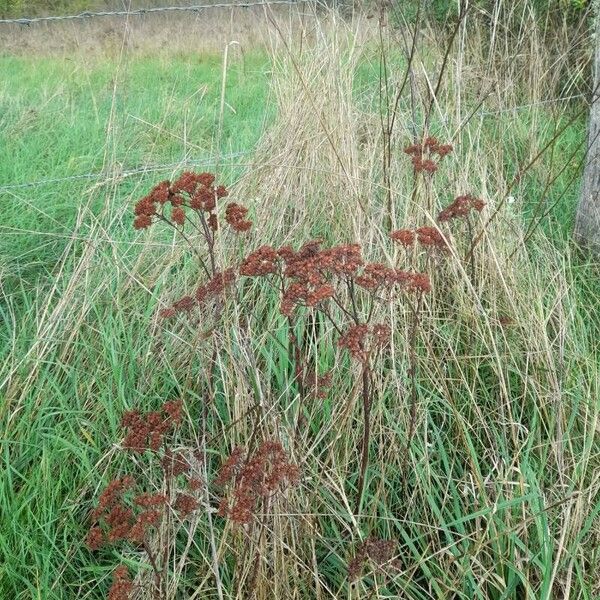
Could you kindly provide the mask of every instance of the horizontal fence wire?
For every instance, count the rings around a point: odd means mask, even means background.
[[[537,102],[494,110],[489,111],[481,110],[475,113],[476,115],[483,116],[494,115],[498,114],[524,110],[524,109],[556,103],[565,101],[564,102],[576,99],[583,99],[587,97],[584,93],[576,94],[552,99],[542,100]]]
[[[109,182],[147,173],[163,172],[193,166],[209,166],[221,161],[225,162],[253,153],[252,149],[211,158],[199,160],[189,160],[172,163],[155,165],[144,165],[119,171],[104,171],[92,172],[57,178],[50,178],[15,184],[0,185],[0,193],[66,182],[82,180],[98,180],[104,178]],[[577,94],[570,96],[544,100],[538,102],[493,110],[483,110],[483,107],[473,115],[483,117],[523,110],[560,102],[586,98],[586,94]]]
[[[200,160],[188,160],[165,164],[155,165],[144,165],[124,170],[103,171],[93,172],[57,178],[51,178],[20,183],[18,184],[0,185],[0,193],[60,183],[84,180],[99,180],[104,178],[107,182],[111,182],[138,175],[169,171],[194,166],[210,166],[222,162],[226,165],[227,161],[250,154],[253,151],[243,151],[239,152]]]
[[[126,16],[141,16],[155,13],[174,12],[183,12],[188,11],[195,12],[199,12],[210,9],[223,8],[249,8],[257,6],[276,5],[294,5],[305,4],[313,0],[265,0],[254,2],[236,2],[182,6],[153,7],[130,10],[92,12],[88,11],[72,15],[33,17],[28,17],[8,19],[0,19],[0,24],[8,24],[29,25],[37,23],[47,22],[80,20],[99,17]]]

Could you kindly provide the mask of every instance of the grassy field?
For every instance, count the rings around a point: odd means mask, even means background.
[[[1,225],[5,228],[0,249],[0,262],[5,277],[16,276],[25,285],[41,271],[46,273],[54,267],[75,224],[78,212],[87,206],[97,213],[107,202],[106,188],[112,186],[119,198],[130,197],[134,190],[191,162],[208,161],[207,168],[211,167],[219,151],[227,165],[227,176],[230,181],[239,171],[234,164],[244,162],[273,114],[266,108],[269,61],[263,53],[241,57],[237,54],[228,70],[224,88],[226,103],[221,114],[222,57],[213,55],[131,59],[122,65],[112,61],[4,57],[0,59],[3,73],[0,91],[2,122],[0,150],[0,180],[13,187],[5,193],[19,209],[3,213]],[[120,179],[118,174],[146,167],[150,173]]]
[[[201,276],[182,241],[168,232],[135,232],[132,205],[156,183],[192,165],[217,172],[235,200],[249,206],[255,226],[243,243],[223,234],[216,251],[224,263],[263,245],[295,245],[319,236],[331,244],[360,241],[369,260],[403,259],[390,242],[381,165],[382,152],[379,30],[370,18],[347,22],[331,15],[308,22],[306,35],[271,32],[285,43],[241,51],[232,45],[224,72],[222,52],[142,51],[23,55],[6,52],[0,57],[0,365],[0,513],[0,599],[105,598],[115,565],[125,562],[142,583],[148,579],[147,560],[141,550],[116,546],[94,554],[84,545],[90,512],[107,481],[124,472],[153,474],[143,459],[132,463],[119,448],[121,414],[132,407],[148,410],[175,396],[184,398],[186,419],[177,447],[194,450],[206,430],[206,477],[210,482],[233,446],[250,444],[256,434],[279,437],[301,472],[301,483],[270,507],[262,529],[235,527],[206,507],[172,536],[169,598],[333,598],[596,599],[600,597],[599,494],[600,290],[598,264],[569,243],[585,141],[585,102],[539,103],[576,88],[583,74],[556,85],[557,66],[533,31],[523,38],[501,31],[514,53],[486,60],[488,29],[472,24],[471,36],[458,36],[430,130],[457,147],[428,189],[413,193],[412,169],[402,147],[412,139],[415,112],[406,97],[400,104],[391,170],[392,228],[434,223],[429,198],[437,211],[456,195],[470,189],[487,201],[481,224],[498,208],[498,215],[483,233],[470,274],[457,249],[434,276],[434,293],[425,303],[416,348],[418,359],[416,419],[412,438],[407,342],[412,321],[408,310],[381,311],[394,330],[392,353],[377,369],[366,492],[359,510],[354,510],[362,421],[355,382],[358,370],[336,346],[334,330],[325,324],[311,349],[320,373],[333,369],[334,385],[325,398],[301,404],[287,354],[286,322],[278,311],[278,295],[260,282],[245,286],[245,302],[227,301],[216,363],[209,344],[199,344],[194,329],[180,323],[171,329],[156,318],[157,311],[193,287]],[[395,541],[396,571],[370,563],[358,581],[348,581],[348,565],[367,536]],[[444,54],[438,30],[426,30],[412,94],[420,95]],[[392,86],[400,84],[406,63],[391,41],[387,55]],[[558,133],[552,147],[511,187],[516,174]],[[480,108],[482,82],[493,83],[495,91]],[[208,504],[218,506],[218,492],[207,486]],[[209,404],[205,387],[209,378],[217,383]]]

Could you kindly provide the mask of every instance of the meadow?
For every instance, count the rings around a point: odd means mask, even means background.
[[[0,598],[106,598],[116,565],[127,564],[141,598],[335,598],[594,599],[600,597],[600,483],[599,474],[600,296],[598,261],[570,242],[585,146],[590,49],[588,29],[545,31],[535,19],[508,26],[513,13],[465,19],[453,40],[439,23],[423,23],[408,85],[393,104],[407,69],[408,28],[379,27],[372,14],[304,10],[232,16],[92,25],[6,33],[0,53],[0,431]],[[253,228],[242,237],[221,233],[214,252],[221,265],[237,264],[262,245],[298,247],[318,237],[325,247],[360,242],[365,260],[430,268],[432,290],[417,302],[418,328],[412,303],[370,309],[394,332],[387,354],[372,366],[369,461],[361,484],[361,449],[366,421],[360,399],[361,366],[339,346],[336,328],[318,311],[303,307],[293,331],[315,372],[332,377],[332,387],[311,396],[294,371],[289,321],[280,313],[278,290],[262,279],[241,280],[235,294],[217,303],[220,320],[204,308],[196,320],[163,321],[158,314],[202,281],[201,269],[182,238],[169,229],[134,230],[134,204],[162,179],[175,179],[185,170],[214,172],[229,191],[228,199],[247,206]],[[107,483],[127,473],[144,477],[146,491],[165,489],[148,457],[124,453],[121,419],[126,410],[152,411],[173,398],[182,398],[184,417],[173,442],[178,452],[201,452],[202,499],[188,520],[172,518],[148,542],[167,548],[165,580],[157,597],[145,549],[124,543],[92,552],[86,544],[93,509]],[[235,446],[252,450],[259,440],[279,440],[299,479],[263,505],[255,521],[241,525],[217,513],[222,489],[212,485]],[[425,134],[455,146],[432,178],[419,182],[404,148]],[[392,230],[439,227],[452,242],[444,255],[411,255],[389,239]],[[457,196],[470,192],[486,203],[468,226],[444,229],[435,216]],[[431,105],[430,93],[445,61],[448,65]],[[384,123],[392,113],[397,124],[390,137]]]

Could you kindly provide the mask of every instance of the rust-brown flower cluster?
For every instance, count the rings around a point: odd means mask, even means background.
[[[437,228],[429,226],[424,226],[416,229],[402,229],[391,232],[390,236],[392,240],[407,248],[413,246],[417,242],[423,249],[442,251],[448,250],[448,245],[445,238]]]
[[[130,577],[129,572],[126,566],[120,565],[113,571],[113,582],[108,594],[108,600],[131,600],[134,592],[134,585]]]
[[[87,538],[87,545],[92,550],[96,550],[107,544],[123,541],[136,545],[144,545],[150,530],[157,527],[169,507],[173,508],[183,518],[195,510],[198,506],[197,500],[186,492],[176,492],[174,484],[176,476],[186,475],[185,479],[188,489],[193,493],[199,489],[191,464],[181,452],[174,452],[167,443],[165,437],[176,429],[181,423],[183,407],[181,399],[165,402],[160,410],[143,413],[136,410],[127,412],[123,415],[122,424],[125,434],[122,446],[126,450],[140,454],[150,450],[155,456],[161,449],[160,462],[165,480],[172,481],[167,487],[171,495],[160,492],[148,492],[143,490],[143,486],[132,476],[125,476],[112,480],[100,495],[96,507],[92,513],[92,522]]]
[[[244,232],[250,229],[253,223],[246,218],[249,209],[236,203],[230,203],[226,209],[225,218],[234,231],[240,232]]]
[[[312,240],[296,251],[289,246],[285,246],[277,250],[269,246],[263,246],[246,257],[240,267],[240,274],[252,277],[259,277],[278,274],[281,280],[281,313],[290,317],[298,306],[322,308],[324,301],[334,298],[340,303],[336,296],[338,282],[353,283],[372,294],[385,290],[390,291],[399,284],[405,291],[414,291],[421,288],[426,275],[420,274],[413,284],[409,284],[410,275],[379,263],[365,263],[360,244],[347,244],[321,249],[321,240]]]
[[[160,220],[183,229],[190,212],[197,214],[200,222],[197,226],[203,231],[204,235],[208,235],[209,231],[215,232],[218,228],[218,220],[216,211],[218,200],[227,196],[228,192],[224,185],[215,186],[215,176],[210,173],[198,173],[186,171],[179,178],[172,182],[168,180],[159,183],[144,197],[137,202],[134,209],[134,229],[145,229],[150,227],[156,220]],[[245,218],[248,211],[245,207],[235,203],[230,203],[226,208],[226,219],[235,232],[247,231],[253,224]]]
[[[228,459],[224,462],[215,481],[216,485],[229,488],[231,494],[222,496],[219,508],[219,516],[227,517],[237,524],[249,524],[259,511],[261,502],[272,497],[289,485],[297,483],[299,479],[299,472],[298,467],[290,462],[280,442],[276,441],[264,441],[251,456],[242,448],[235,448]]]
[[[87,546],[92,550],[97,550],[106,545],[121,542],[126,542],[138,546],[144,545],[151,530],[157,528],[171,506],[183,519],[197,509],[199,504],[195,496],[186,492],[177,492],[172,500],[163,493],[157,492],[151,493],[139,491],[139,485],[133,477],[125,477],[113,480],[99,496],[98,505],[92,514],[92,523],[86,539]]]
[[[466,218],[471,211],[480,212],[482,211],[485,205],[484,201],[470,194],[468,194],[459,196],[450,204],[440,212],[437,218],[439,222],[447,222],[455,219]]]
[[[434,137],[429,136],[423,139],[421,142],[409,145],[403,151],[412,157],[412,162],[415,173],[423,172],[431,175],[437,171],[438,167],[439,161],[453,151],[453,146],[450,144],[442,144]]]
[[[264,245],[259,248],[247,256],[241,263],[239,271],[241,275],[253,277],[259,277],[277,273],[279,269],[279,253],[270,246]]]
[[[97,550],[108,544],[126,542],[138,546],[143,546],[147,540],[148,533],[159,525],[169,507],[173,508],[182,519],[186,517],[198,508],[199,503],[195,496],[185,492],[176,493],[173,502],[163,493],[136,492],[140,487],[132,477],[124,477],[110,482],[98,500],[98,505],[92,514],[93,522],[86,539],[86,544],[90,550]]]
[[[394,568],[398,568],[398,563],[392,560],[397,546],[397,542],[393,540],[384,540],[373,537],[369,537],[363,542],[359,546],[354,557],[348,564],[348,576],[351,581],[357,579],[362,573],[365,563],[370,559],[376,566],[381,567],[387,564]]]
[[[222,296],[232,287],[236,280],[236,273],[234,268],[228,268],[221,272],[218,272],[205,283],[197,288],[193,296],[186,295],[176,301],[170,306],[159,311],[159,317],[166,319],[170,319],[179,314],[190,313],[195,309],[206,305],[210,302],[216,300]]]
[[[146,413],[142,413],[138,410],[127,411],[122,418],[121,425],[125,431],[125,436],[123,442],[123,447],[137,453],[143,453],[147,450],[158,451],[163,444],[165,434],[169,433],[180,424],[182,417],[182,400],[175,400],[164,403],[160,411],[153,411]]]
[[[397,271],[394,269],[380,263],[369,263],[364,266],[361,274],[356,277],[356,284],[367,291],[376,292],[382,288],[387,289],[391,289],[397,282]]]
[[[92,513],[94,523],[88,532],[87,545],[92,550],[97,550],[106,544],[124,541],[137,545],[143,544],[150,529],[157,526],[162,516],[162,510],[168,499],[162,494],[135,494],[136,482],[132,477],[125,477],[111,481],[100,497],[97,508]]]
[[[401,271],[397,271],[397,281],[401,288],[408,292],[427,293],[431,292],[431,281],[429,275],[425,273],[414,273]]]
[[[340,245],[327,249],[321,249],[321,240],[312,240],[303,245],[299,250],[295,251],[289,247],[284,247],[277,251],[283,262],[282,274],[285,280],[285,288],[282,296],[281,307],[282,314],[290,317],[298,306],[317,307],[335,295],[333,277],[350,278],[356,275],[363,262],[360,245],[356,244],[348,244]]]
[[[373,325],[361,324],[350,326],[340,337],[338,341],[338,346],[348,351],[353,358],[361,362],[366,363],[371,355],[376,351],[384,348],[389,344],[391,336],[391,328],[385,324],[375,324]]]
[[[333,274],[352,274],[362,263],[359,245],[345,245],[321,251],[321,241],[313,240],[306,243],[297,252],[287,245],[277,250],[265,245],[249,255],[240,265],[240,273],[246,276],[257,277],[278,273],[283,281],[283,292],[281,302],[281,312],[287,316],[291,316],[297,306],[315,307],[333,296],[335,291],[328,278]]]
[[[323,374],[317,374],[313,368],[309,368],[305,374],[301,368],[298,375],[302,380],[302,384],[307,394],[317,399],[321,399],[322,400],[326,398],[332,385],[333,379],[331,370]]]

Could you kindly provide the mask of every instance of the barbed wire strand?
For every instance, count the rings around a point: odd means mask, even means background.
[[[94,18],[99,17],[122,16],[141,16],[154,13],[169,12],[182,12],[186,11],[199,12],[207,9],[222,8],[250,8],[255,6],[276,5],[295,5],[308,3],[313,0],[263,0],[255,2],[235,2],[182,6],[157,7],[137,9],[133,10],[90,12],[88,11],[72,15],[16,18],[10,19],[0,19],[0,24],[9,24],[30,25],[35,23]]]
[[[51,178],[20,183],[18,184],[0,185],[0,193],[19,189],[23,189],[86,179],[98,180],[104,177],[109,181],[121,179],[141,174],[173,170],[190,166],[208,166],[217,163],[217,156],[206,159],[198,160],[188,160],[171,163],[155,165],[144,165],[120,171],[104,171],[92,172],[57,178]],[[491,116],[499,114],[522,110],[559,102],[585,98],[585,94],[578,94],[569,96],[552,99],[490,111],[481,110],[475,114],[482,116]],[[248,150],[229,154],[220,158],[226,160],[237,158],[252,153],[252,150]]]
[[[482,116],[492,115],[516,111],[534,107],[563,101],[567,101],[575,99],[581,99],[586,97],[586,95],[582,93],[579,94],[551,99],[543,100],[537,102],[494,110],[488,111],[481,111],[475,114]]]
[[[217,160],[216,156],[211,158],[199,160],[183,160],[178,162],[155,165],[144,165],[123,170],[111,171],[102,171],[92,172],[57,178],[52,178],[20,183],[0,186],[0,193],[8,191],[27,188],[79,180],[105,178],[109,181],[118,180],[140,174],[161,172],[192,166],[207,166],[215,164]],[[251,153],[253,151],[249,150],[229,154],[220,157],[220,160],[228,160],[237,158]]]

